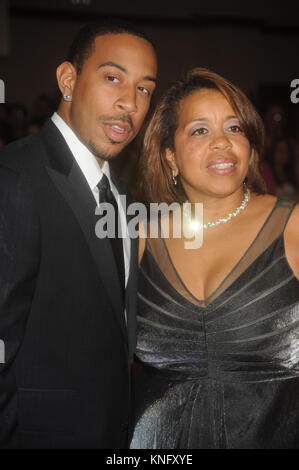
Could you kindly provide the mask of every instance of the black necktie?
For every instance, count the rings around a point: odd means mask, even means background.
[[[125,273],[124,260],[123,245],[122,238],[118,238],[118,233],[121,232],[121,225],[120,218],[117,201],[112,193],[108,177],[104,173],[101,179],[97,186],[99,190],[99,203],[108,203],[112,204],[114,208],[115,221],[115,237],[109,238],[114,255],[116,264],[123,293],[124,297],[125,287]]]

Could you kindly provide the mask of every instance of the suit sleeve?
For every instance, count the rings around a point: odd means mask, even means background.
[[[17,434],[17,394],[14,370],[15,361],[23,339],[34,293],[39,263],[39,224],[38,217],[35,211],[32,191],[29,184],[24,181],[19,175],[10,169],[0,166],[0,448],[8,446],[13,440],[13,436]]]

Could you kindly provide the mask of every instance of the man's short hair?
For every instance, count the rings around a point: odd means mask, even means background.
[[[78,73],[80,73],[84,63],[90,56],[93,50],[95,39],[99,36],[110,34],[130,34],[134,36],[139,37],[147,41],[155,48],[152,42],[147,35],[132,24],[121,20],[105,20],[86,24],[79,30],[70,47],[67,60],[74,65]]]

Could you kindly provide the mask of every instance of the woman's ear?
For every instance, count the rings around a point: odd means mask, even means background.
[[[177,176],[179,172],[176,163],[175,156],[173,151],[169,149],[166,149],[166,154],[165,154],[167,162],[168,162],[169,166],[173,172],[173,176]]]
[[[72,97],[72,96],[75,86],[77,75],[77,73],[75,67],[69,62],[66,61],[61,64],[58,67],[56,71],[56,75],[59,88],[63,96],[66,95],[70,97]]]

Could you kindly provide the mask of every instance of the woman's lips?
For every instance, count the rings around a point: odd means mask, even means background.
[[[236,162],[231,160],[218,159],[213,161],[207,167],[209,171],[215,173],[213,174],[222,175],[228,175],[232,174],[235,170],[236,166]]]
[[[130,132],[130,129],[128,125],[124,125],[120,123],[118,124],[105,124],[105,132],[108,138],[113,141],[117,143],[121,143],[127,140],[128,136]]]

